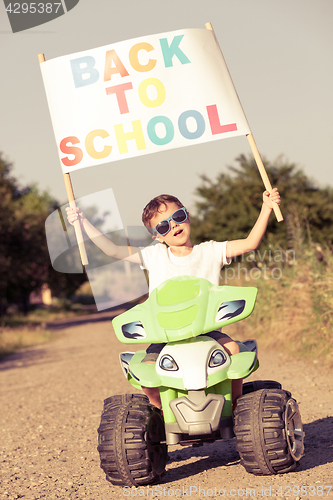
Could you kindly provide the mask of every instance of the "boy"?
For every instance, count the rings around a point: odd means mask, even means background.
[[[250,251],[254,250],[258,247],[265,232],[272,209],[272,201],[280,205],[280,196],[276,187],[270,194],[267,190],[263,194],[263,205],[257,221],[247,238],[231,241],[219,242],[209,241],[193,246],[190,239],[190,223],[189,213],[178,199],[169,195],[161,195],[150,201],[144,209],[142,217],[143,223],[152,234],[153,238],[158,240],[160,244],[147,247],[141,250],[141,255],[138,248],[132,248],[132,255],[128,256],[128,247],[121,247],[116,245],[89,223],[80,209],[66,208],[68,221],[72,224],[78,217],[86,233],[103,252],[116,258],[138,263],[149,271],[149,293],[168,278],[183,275],[191,275],[206,279],[212,283],[218,285],[221,266],[229,264],[232,258]],[[238,344],[225,334],[221,332],[210,332],[209,335],[219,342],[231,356],[239,352]],[[151,403],[161,409],[161,405],[158,388],[141,388],[149,398]],[[153,344],[147,349],[146,362],[155,362],[163,344]],[[232,380],[233,404],[235,408],[237,398],[242,394],[242,380]]]

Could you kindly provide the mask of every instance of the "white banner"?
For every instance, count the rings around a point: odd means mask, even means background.
[[[205,142],[247,134],[251,132],[223,57],[213,31],[205,29],[187,29],[163,34],[147,36],[57,58],[40,64],[62,167],[64,173],[82,168],[122,159]]]

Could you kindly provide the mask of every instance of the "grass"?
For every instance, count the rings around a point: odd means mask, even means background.
[[[11,328],[10,327],[0,328],[0,359],[1,359],[21,349],[30,347],[50,341],[55,336],[48,330],[38,326],[33,327]]]
[[[19,350],[48,342],[59,337],[59,333],[56,333],[47,328],[47,324],[54,321],[96,312],[96,310],[88,310],[77,304],[70,304],[69,301],[60,301],[49,309],[36,309],[25,315],[15,313],[4,316],[0,319],[0,359],[1,359]]]
[[[251,337],[257,339],[262,347],[273,348],[293,356],[304,358],[320,364],[328,368],[333,368],[333,256],[330,250],[313,244],[297,249],[294,260],[264,263],[265,272],[257,273],[257,279],[252,278],[249,273],[228,282],[229,285],[257,286],[259,292],[255,309],[251,316],[244,321],[231,326],[229,334],[235,338],[245,339]]]

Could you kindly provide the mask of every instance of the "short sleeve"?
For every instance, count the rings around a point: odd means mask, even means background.
[[[149,270],[149,263],[148,265],[149,259],[149,255],[147,255],[147,247],[139,247],[141,255],[142,264],[141,267],[140,265],[141,269]]]
[[[227,258],[226,254],[227,250],[227,245],[228,241],[224,241],[223,243],[222,241],[222,262],[222,266],[230,264],[232,260],[231,258]]]
[[[140,266],[141,269],[144,270],[148,270],[146,266],[145,259],[145,247],[139,247],[140,257],[141,255],[141,260],[142,264]]]
[[[144,247],[139,247],[141,255],[142,264],[141,269],[144,269],[148,271],[151,267],[151,264],[152,260],[156,259],[156,256],[159,244],[154,242],[149,245],[150,246]]]
[[[230,264],[232,259],[226,257],[227,249],[227,241],[221,242],[219,242],[211,240],[210,242],[207,242],[211,249],[210,251],[211,253],[212,251],[211,256],[216,264],[218,265],[220,269],[224,266]]]

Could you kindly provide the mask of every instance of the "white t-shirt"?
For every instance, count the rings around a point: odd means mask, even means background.
[[[141,249],[143,261],[143,268],[149,272],[149,293],[166,280],[177,276],[188,275],[206,279],[215,285],[219,285],[220,270],[225,264],[229,264],[232,260],[226,258],[226,246],[227,242],[216,242],[211,240],[194,246],[191,253],[185,256],[179,257],[175,256],[167,246],[160,243]]]

